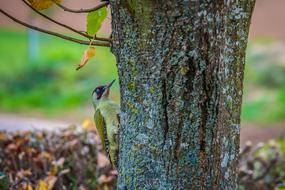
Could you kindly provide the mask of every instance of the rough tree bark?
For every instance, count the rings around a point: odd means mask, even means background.
[[[120,147],[118,189],[237,189],[237,177],[240,125],[240,114],[243,89],[243,75],[245,59],[245,53],[251,16],[254,5],[254,0],[175,0],[111,0],[113,39],[112,50],[117,59],[121,93],[121,110]]]

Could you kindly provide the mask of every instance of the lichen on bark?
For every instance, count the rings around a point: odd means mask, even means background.
[[[245,52],[251,15],[255,2],[251,0],[238,1],[228,0],[210,1],[132,0],[111,0],[113,39],[112,50],[117,59],[121,93],[121,109],[120,146],[118,189],[237,189],[237,172],[239,144],[239,130],[243,74],[245,58]]]

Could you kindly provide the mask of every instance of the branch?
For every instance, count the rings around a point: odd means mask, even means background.
[[[19,20],[6,12],[4,10],[0,9],[0,12],[8,17],[14,21],[24,26],[40,32],[55,36],[69,41],[75,42],[80,44],[89,45],[101,46],[110,47],[110,43],[106,42],[102,42],[94,41],[90,43],[89,41],[80,40],[75,38],[70,37],[62,34],[51,31],[46,30],[35,26],[31,25]]]
[[[77,10],[68,8],[62,5],[54,0],[52,0],[55,4],[65,11],[75,13],[86,13],[98,10],[98,9],[103,8],[103,7],[108,5],[109,3],[108,1],[101,4],[95,7],[87,9],[81,9]]]
[[[25,4],[35,12],[48,20],[61,26],[70,30],[71,31],[72,31],[84,37],[91,39],[93,39],[93,37],[85,33],[79,31],[69,26],[59,22],[51,18],[37,10],[30,5],[26,0],[22,0]],[[110,39],[106,38],[99,38],[95,36],[94,40],[105,41],[110,42]]]

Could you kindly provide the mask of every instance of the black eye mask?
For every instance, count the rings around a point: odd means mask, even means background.
[[[104,87],[106,86],[100,86],[96,88],[93,92],[94,93],[95,92],[97,96],[97,100],[99,100],[102,96],[106,88]]]

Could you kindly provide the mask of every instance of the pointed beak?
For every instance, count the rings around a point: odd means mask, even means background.
[[[116,80],[115,78],[112,82],[107,85],[107,88],[110,88]]]

